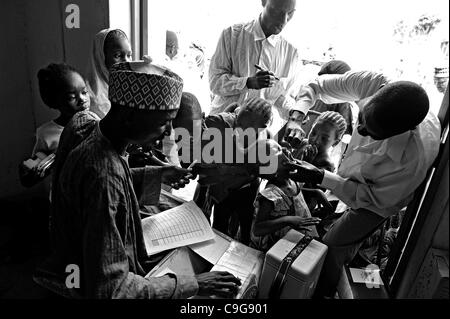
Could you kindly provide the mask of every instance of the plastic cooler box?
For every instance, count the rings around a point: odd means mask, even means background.
[[[324,244],[305,236],[301,233],[291,229],[287,234],[274,245],[266,254],[260,280],[260,284],[258,298],[306,299],[311,297],[314,292],[328,248]],[[293,257],[289,263],[288,253]],[[286,259],[284,264],[283,259]]]

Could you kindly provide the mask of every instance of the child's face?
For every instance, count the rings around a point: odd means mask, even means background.
[[[58,103],[59,109],[62,114],[66,115],[71,116],[77,112],[87,109],[90,105],[90,100],[87,88],[84,80],[77,72],[71,72],[66,75],[62,84],[62,88],[61,93],[58,97]]]
[[[129,41],[125,38],[116,38],[114,42],[106,48],[105,53],[105,65],[109,71],[114,64],[122,62],[128,62],[132,60],[132,54],[131,47]]]
[[[308,137],[308,143],[317,147],[319,153],[325,152],[331,147],[335,145],[339,141],[336,139],[337,133],[336,128],[332,125],[328,123],[324,122],[317,122],[312,128]]]

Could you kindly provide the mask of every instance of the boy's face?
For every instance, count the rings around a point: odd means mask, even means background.
[[[317,122],[312,128],[308,137],[309,144],[316,146],[319,153],[325,152],[331,147],[335,145],[338,141],[336,137],[337,136],[337,132],[336,128],[332,125],[328,123],[324,122]]]
[[[63,81],[61,90],[61,94],[59,94],[57,104],[61,113],[70,116],[80,111],[87,109],[90,105],[90,98],[86,86],[85,82],[79,74],[75,72],[71,72],[65,76]]]
[[[116,63],[124,62],[128,62],[132,60],[132,54],[131,47],[129,41],[125,38],[116,38],[114,42],[110,45],[105,48],[105,64],[108,70]]]

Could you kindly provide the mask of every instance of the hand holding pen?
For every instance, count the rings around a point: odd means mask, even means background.
[[[246,84],[249,89],[257,89],[257,90],[274,86],[277,81],[279,81],[279,78],[274,75],[274,73],[266,70],[255,64],[255,68],[259,70],[253,77],[249,77]]]

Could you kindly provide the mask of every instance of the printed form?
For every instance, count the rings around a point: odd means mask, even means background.
[[[200,208],[192,201],[152,216],[146,218],[142,220],[143,234],[148,255],[152,255],[162,251],[193,244],[213,239],[214,234],[210,225]]]

